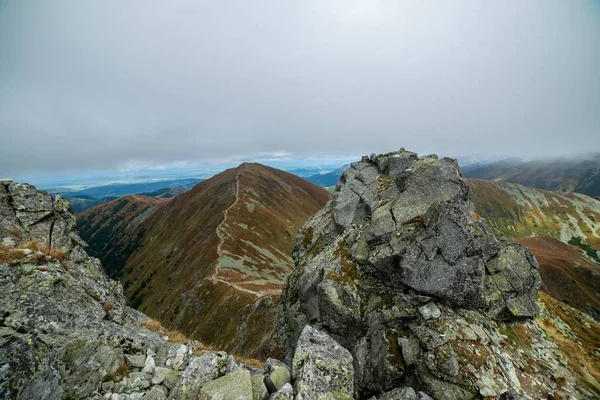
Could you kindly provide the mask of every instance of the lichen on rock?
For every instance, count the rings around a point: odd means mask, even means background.
[[[470,190],[464,181],[456,160],[431,155],[422,157],[402,149],[397,152],[364,158],[345,171],[336,187],[334,198],[301,229],[294,250],[295,269],[287,279],[283,290],[278,322],[278,337],[288,363],[295,362],[302,332],[309,326],[328,335],[353,355],[355,396],[381,395],[408,382],[437,399],[473,398],[486,390],[480,378],[497,369],[503,361],[491,355],[482,365],[477,359],[487,348],[471,341],[478,331],[490,343],[501,344],[502,336],[497,329],[499,323],[530,320],[538,314],[537,293],[540,283],[536,260],[528,249],[516,244],[505,245],[497,241],[484,221],[474,217]],[[508,389],[520,390],[509,378],[501,377],[496,380],[497,395]]]

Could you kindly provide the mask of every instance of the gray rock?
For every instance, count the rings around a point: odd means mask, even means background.
[[[265,400],[269,398],[269,393],[267,388],[264,382],[263,374],[255,374],[251,376],[253,396],[253,400]]]
[[[233,372],[215,380],[207,382],[200,390],[198,400],[253,400],[253,395],[251,377],[249,371],[242,369],[238,369]]]
[[[383,394],[379,400],[417,400],[417,395],[415,391],[411,388],[397,388]]]
[[[142,368],[145,366],[146,356],[142,354],[137,354],[139,355],[126,355],[126,358],[131,367],[138,368]]]
[[[212,352],[208,351],[197,357],[193,357],[182,374],[182,378],[169,396],[174,399],[196,399],[198,391],[207,382],[214,380],[225,375],[227,363],[227,354],[223,352]]]
[[[336,341],[326,334],[317,330],[308,324],[303,330],[298,342],[292,365],[292,374],[294,381],[294,387],[297,400],[333,397],[337,399],[352,399],[354,394],[354,373],[352,356],[349,351],[340,346]]]
[[[361,396],[384,392],[421,378],[428,383],[434,398],[444,392],[443,385],[448,385],[448,393],[466,398],[478,392],[477,377],[453,357],[445,361],[435,355],[440,351],[452,354],[447,347],[463,347],[468,345],[456,340],[473,340],[473,336],[488,342],[497,335],[493,320],[527,320],[537,315],[537,292],[540,282],[535,261],[528,250],[519,245],[503,245],[496,240],[484,221],[474,217],[470,190],[464,181],[456,160],[429,155],[424,157],[402,150],[394,153],[366,157],[350,166],[341,177],[331,202],[308,221],[299,233],[293,254],[296,267],[284,284],[278,317],[277,334],[287,363],[292,365],[304,327],[309,324],[327,334],[353,355],[356,395]],[[459,316],[471,312],[467,321],[478,328],[456,322]],[[302,240],[310,226],[312,239],[308,244]],[[424,360],[422,351],[434,353],[434,360]],[[460,374],[468,374],[468,379],[458,382]],[[501,361],[493,360],[494,365],[502,371]]]
[[[270,358],[265,362],[265,369],[264,382],[270,394],[278,391],[286,384],[291,382],[291,376],[290,372],[289,367],[280,361]]]
[[[293,400],[294,398],[294,392],[293,388],[290,383],[286,383],[285,385],[281,387],[278,391],[272,394],[269,398],[269,400]]]

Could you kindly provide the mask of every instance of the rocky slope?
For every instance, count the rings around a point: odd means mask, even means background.
[[[128,307],[120,283],[108,279],[98,260],[87,255],[75,227],[75,217],[66,201],[58,195],[54,198],[26,184],[0,182],[0,338],[0,399],[117,399],[121,400],[208,399],[264,399],[268,394],[265,384],[271,374],[262,369],[241,364],[223,352],[194,350],[192,343],[174,344],[139,324],[148,321],[148,317]]]
[[[258,164],[243,164],[205,181],[173,199],[160,203],[147,199],[129,196],[79,214],[79,226],[83,237],[89,242],[92,255],[99,256],[112,276],[120,276],[131,305],[159,320],[167,327],[181,331],[208,344],[230,351],[262,359],[276,347],[273,338],[279,296],[284,278],[293,268],[291,253],[297,231],[303,223],[332,197],[324,190],[292,174]]]
[[[299,234],[294,251],[295,269],[287,279],[282,295],[278,321],[278,338],[295,377],[315,376],[320,383],[318,392],[295,383],[296,398],[327,396],[334,398],[366,398],[372,395],[382,398],[415,398],[430,398],[439,399],[506,398],[567,398],[570,394],[582,399],[598,396],[595,364],[581,364],[586,368],[576,368],[566,360],[567,353],[556,337],[542,330],[539,325],[551,332],[561,320],[538,302],[539,273],[537,261],[528,249],[518,244],[502,244],[495,239],[491,230],[475,211],[471,202],[471,191],[462,178],[457,161],[429,156],[421,157],[402,150],[396,153],[363,158],[344,173],[337,186],[333,201],[305,224]],[[297,356],[308,327],[334,343],[338,356],[311,365]],[[335,380],[319,381],[317,371],[334,370]],[[589,317],[582,331],[598,331],[598,325]],[[587,348],[581,343],[573,348],[583,353]],[[396,390],[394,395],[383,393]],[[400,397],[399,390],[408,395]]]

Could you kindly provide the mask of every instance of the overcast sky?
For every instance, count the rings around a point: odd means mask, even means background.
[[[148,0],[56,1],[0,0],[0,175],[116,169],[131,165],[157,165],[186,160],[201,162],[262,157],[340,156],[393,150],[403,146],[417,151],[459,155],[509,154],[533,157],[600,150],[600,0],[406,1],[364,0],[268,1],[254,0],[202,1]]]

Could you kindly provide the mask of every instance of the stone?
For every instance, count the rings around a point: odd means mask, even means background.
[[[397,388],[383,394],[378,400],[417,400],[417,395],[413,388]]]
[[[144,368],[146,359],[146,356],[142,354],[137,354],[139,355],[126,355],[126,358],[131,367],[138,368]]]
[[[242,369],[238,369],[222,377],[204,384],[199,393],[199,400],[253,400],[253,395],[251,377],[249,371]]]
[[[280,361],[270,358],[265,362],[265,367],[264,382],[270,394],[278,391],[286,384],[291,382],[291,376],[290,372],[289,367]]]
[[[215,380],[225,375],[227,363],[227,354],[223,352],[217,352],[205,351],[202,355],[193,357],[182,374],[182,378],[170,394],[170,397],[180,399],[196,399],[197,394],[202,386],[207,382]]]
[[[354,378],[353,359],[351,354],[328,335],[306,324],[298,341],[292,365],[292,374],[294,382],[294,388],[297,400],[333,397],[337,399],[352,399],[354,395]]]
[[[144,373],[153,373],[154,371],[155,365],[156,367],[155,362],[153,356],[148,356],[145,361],[144,364],[142,371]]]
[[[253,396],[253,400],[265,400],[269,398],[269,393],[267,388],[264,382],[263,374],[255,374],[251,376]]]
[[[144,395],[143,400],[166,400],[167,398],[166,394],[161,390],[156,387],[154,387]]]
[[[281,387],[278,391],[272,394],[269,398],[269,400],[293,400],[294,398],[294,390],[290,383],[286,383],[285,385]]]
[[[419,312],[423,318],[427,320],[430,319],[436,319],[440,317],[441,313],[439,309],[434,302],[429,302],[419,308]]]

